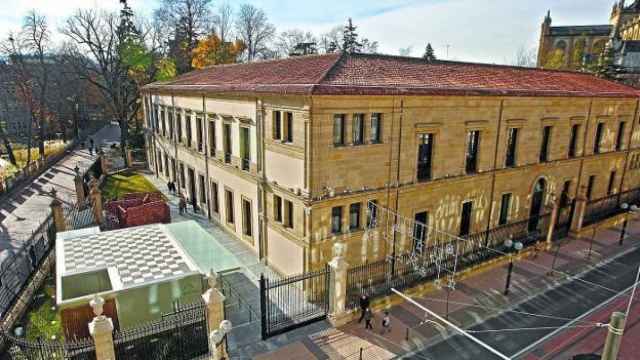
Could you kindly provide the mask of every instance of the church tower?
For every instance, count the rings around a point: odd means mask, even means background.
[[[539,42],[539,46],[537,64],[538,67],[542,67],[544,63],[544,58],[548,51],[549,45],[547,39],[551,32],[552,19],[550,15],[550,11],[549,9],[541,25],[541,30]]]

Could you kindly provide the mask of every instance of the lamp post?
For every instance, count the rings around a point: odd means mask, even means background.
[[[628,222],[628,214],[631,213],[638,211],[638,206],[634,205],[629,205],[628,203],[624,203],[620,205],[621,209],[626,213],[623,222],[620,235],[619,241],[619,245],[622,246],[626,233]]]
[[[213,360],[220,360],[225,359],[225,352],[224,347],[222,343],[226,338],[227,334],[231,331],[232,327],[232,323],[228,320],[224,320],[220,322],[219,328],[212,331],[209,336],[210,343],[211,349],[210,349],[213,354]]]
[[[508,296],[509,294],[511,279],[512,274],[514,265],[513,258],[513,252],[518,252],[523,249],[523,244],[520,242],[515,242],[511,239],[507,239],[504,243],[504,247],[509,254],[509,258],[510,262],[509,261],[508,271],[504,293],[505,296]]]

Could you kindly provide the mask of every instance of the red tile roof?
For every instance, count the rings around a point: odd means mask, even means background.
[[[427,63],[424,59],[383,55],[353,54],[316,55],[253,63],[215,66],[187,73],[167,82],[157,82],[145,86],[145,90],[252,93],[265,93],[323,95],[498,95],[523,96],[638,97],[639,93],[636,89],[587,74],[574,72],[546,70],[496,65],[442,61]]]

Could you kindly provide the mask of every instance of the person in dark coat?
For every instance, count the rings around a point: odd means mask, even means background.
[[[365,329],[368,329],[373,330],[372,322],[373,316],[373,314],[370,308],[367,308],[365,312],[364,318],[365,320]]]
[[[370,301],[367,295],[366,294],[362,294],[359,300],[359,303],[361,311],[361,315],[358,322],[361,323],[362,321],[365,317],[366,310],[368,309],[370,305]]]

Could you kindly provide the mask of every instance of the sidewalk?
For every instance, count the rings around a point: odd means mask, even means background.
[[[75,203],[76,198],[74,180],[76,164],[84,172],[96,159],[98,155],[94,152],[92,156],[87,149],[76,149],[54,165],[30,184],[0,205],[0,261],[4,261],[10,252],[17,250],[21,245],[42,222],[50,212],[50,205],[52,198],[50,193],[52,188],[56,189],[58,198],[66,203]],[[118,126],[108,125],[92,136],[97,147],[104,142],[119,141],[120,131]]]
[[[446,289],[435,291],[415,299],[420,303],[443,317],[447,317],[447,296],[448,300],[448,319],[462,328],[467,328],[499,313],[556,286],[570,275],[577,275],[589,269],[593,269],[601,262],[615,262],[615,257],[634,249],[638,243],[636,235],[640,235],[640,222],[629,223],[629,233],[634,234],[626,239],[623,246],[618,245],[620,228],[602,229],[591,244],[590,237],[573,240],[565,239],[557,244],[548,252],[541,252],[535,259],[531,257],[516,261],[512,277],[509,297],[503,295],[508,265],[499,266],[457,282],[448,295]],[[359,359],[361,347],[364,359],[390,359],[442,339],[440,330],[429,324],[420,325],[425,316],[416,306],[404,303],[390,308],[392,328],[390,333],[381,335],[381,314],[376,314],[373,331],[364,330],[364,325],[353,322],[342,327],[314,334],[269,353],[259,355],[254,358],[262,360],[292,358],[319,359]],[[549,273],[552,265],[559,272]],[[539,313],[547,313],[546,309],[539,309]],[[592,245],[591,256],[588,250]]]

